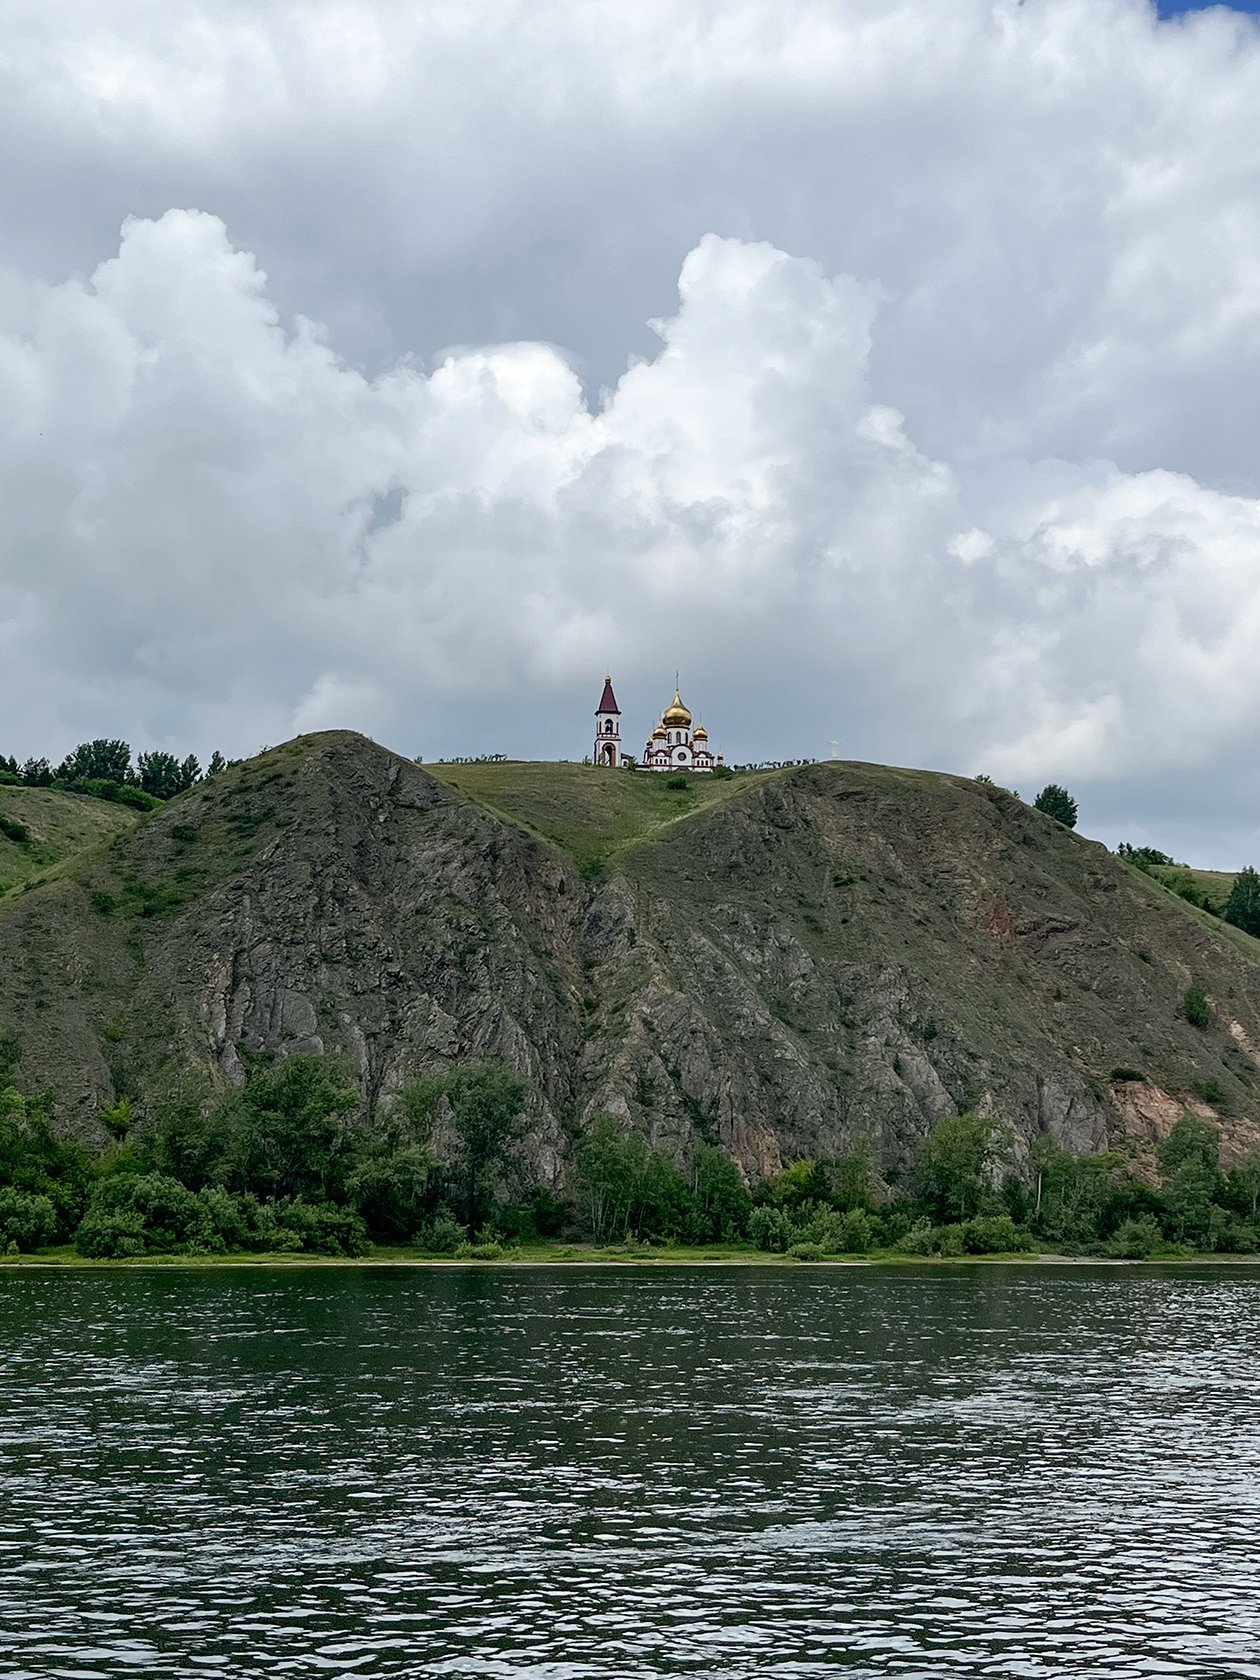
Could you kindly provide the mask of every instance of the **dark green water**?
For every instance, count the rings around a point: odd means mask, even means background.
[[[9,1273],[0,1277],[0,1676],[548,1676],[899,1676],[1260,1675],[1260,1272],[978,1268],[934,1271],[387,1271]]]

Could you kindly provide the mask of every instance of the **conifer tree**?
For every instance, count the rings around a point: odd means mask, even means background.
[[[1077,821],[1078,809],[1076,802],[1064,787],[1057,784],[1048,784],[1034,800],[1035,808],[1050,816],[1067,828],[1074,829]]]
[[[1260,937],[1260,876],[1252,866],[1245,866],[1236,876],[1223,912],[1224,920],[1254,936]]]

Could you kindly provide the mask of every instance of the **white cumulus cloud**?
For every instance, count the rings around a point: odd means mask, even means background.
[[[13,0],[0,75],[0,493],[0,750],[57,752],[85,734],[126,732],[136,745],[244,751],[298,729],[347,722],[405,749],[581,756],[594,685],[612,665],[631,731],[646,730],[681,665],[688,696],[734,758],[844,752],[988,772],[1031,792],[1050,776],[1073,785],[1090,828],[1234,862],[1260,840],[1256,659],[1260,223],[1256,196],[1260,29],[1221,8],[1165,24],[1140,0],[738,0],[719,8],[668,0],[628,8],[603,0],[249,0],[111,0],[50,8]]]

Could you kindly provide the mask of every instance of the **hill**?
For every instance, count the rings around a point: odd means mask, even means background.
[[[82,795],[20,786],[0,786],[0,819],[8,819],[0,825],[0,894],[46,873],[65,860],[132,828],[138,818],[135,810]],[[19,839],[11,831],[11,824],[26,830],[26,839]]]
[[[1018,1158],[1041,1130],[1080,1150],[1114,1143],[1142,1151],[1188,1106],[1222,1124],[1227,1160],[1260,1138],[1260,945],[999,789],[956,777],[862,764],[825,763],[668,790],[662,779],[573,765],[416,766],[347,731],[300,738],[203,783],[30,891],[0,897],[0,1022],[23,1031],[22,1078],[60,1090],[62,1124],[84,1138],[103,1138],[95,1114],[124,1089],[143,1102],[193,1068],[239,1083],[248,1054],[335,1050],[356,1066],[370,1106],[418,1072],[455,1057],[497,1051],[528,1075],[537,1092],[526,1166],[531,1176],[554,1182],[589,1118],[606,1108],[684,1158],[698,1136],[721,1143],[755,1179],[795,1156],[838,1153],[857,1132],[869,1132],[894,1176],[938,1117],[977,1105],[999,1117]],[[1203,986],[1212,1012],[1206,1028],[1186,1019],[1189,986]]]

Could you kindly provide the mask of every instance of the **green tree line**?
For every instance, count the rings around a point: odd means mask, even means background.
[[[1042,1136],[1018,1173],[1006,1158],[993,1122],[975,1113],[946,1118],[926,1137],[909,1181],[890,1188],[868,1139],[837,1158],[799,1161],[751,1189],[734,1163],[718,1149],[699,1142],[684,1166],[609,1115],[598,1115],[579,1143],[563,1190],[513,1195],[512,1149],[526,1128],[530,1088],[497,1058],[466,1061],[435,1078],[413,1081],[369,1117],[354,1079],[333,1057],[253,1058],[244,1086],[223,1094],[195,1080],[137,1119],[126,1096],[101,1115],[112,1146],[100,1157],[55,1135],[50,1093],[21,1093],[13,1076],[20,1046],[16,1034],[0,1032],[0,1251],[27,1252],[66,1242],[88,1257],[299,1251],[360,1256],[374,1243],[491,1256],[508,1244],[560,1238],[606,1243],[739,1244],[804,1258],[882,1252],[944,1256],[1033,1250],[1125,1256],[1260,1252],[1260,1151],[1224,1172],[1217,1128],[1187,1113],[1157,1150],[1155,1178],[1116,1153],[1077,1156]]]
[[[102,738],[77,745],[54,769],[47,758],[28,758],[20,764],[16,756],[0,754],[0,785],[20,785],[81,793],[148,809],[187,790],[205,776],[214,776],[234,762],[215,751],[204,773],[195,755],[190,754],[182,760],[164,750],[139,753],[133,767],[131,746],[123,740]]]

